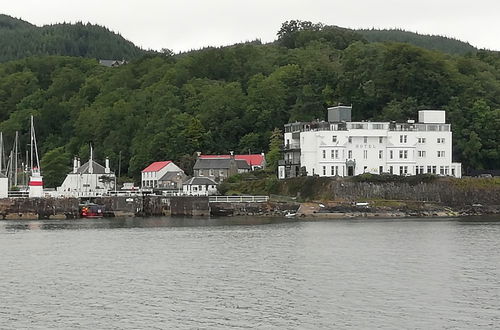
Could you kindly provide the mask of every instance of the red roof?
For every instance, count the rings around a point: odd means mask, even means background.
[[[164,167],[171,163],[173,161],[157,161],[159,162],[154,162],[141,171],[144,173],[145,172],[156,172],[160,170]]]
[[[235,159],[241,160],[245,160],[248,164],[250,166],[263,166],[264,160],[264,156],[261,154],[245,154],[243,155],[235,155]],[[206,159],[225,159],[230,158],[230,155],[200,155],[199,158]]]

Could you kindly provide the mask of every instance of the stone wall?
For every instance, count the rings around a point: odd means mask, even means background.
[[[78,214],[79,208],[78,210],[79,200],[76,198],[62,198],[58,199],[48,198],[4,198],[0,200],[0,215],[2,219],[17,218],[47,218],[56,216],[63,217],[76,217]]]
[[[427,201],[441,203],[451,206],[456,206],[477,204],[494,205],[500,204],[500,185],[497,179],[484,180],[479,178],[454,179],[444,178],[436,178],[427,182],[411,182],[412,178],[401,178],[401,181],[391,182],[361,182],[343,178],[311,177],[300,177],[284,180],[280,180],[275,188],[276,194],[295,197],[302,201],[317,200],[349,201],[370,200],[400,200]]]
[[[456,206],[477,204],[496,205],[500,204],[500,187],[494,188],[483,188],[472,186],[458,186],[452,183],[444,181],[440,181],[429,183],[420,183],[412,185],[405,183],[374,183],[360,182],[338,181],[332,181],[329,186],[328,192],[333,200],[350,201],[382,199],[385,200],[407,200],[436,202],[451,206]]]

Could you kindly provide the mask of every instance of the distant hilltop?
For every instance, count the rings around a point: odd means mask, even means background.
[[[38,27],[20,19],[0,14],[0,62],[24,58],[29,56],[52,55],[57,55],[103,59],[122,59],[129,60],[137,58],[146,53],[146,51],[138,47],[128,40],[104,27],[88,23],[86,24],[80,22],[75,24],[63,23]]]
[[[132,60],[152,51],[143,50],[124,38],[118,33],[111,31],[107,28],[99,25],[79,22],[74,24],[64,23],[39,27],[23,20],[6,15],[0,13],[0,62],[24,58],[31,56],[56,55],[81,57],[101,59],[113,59]],[[316,32],[318,35],[328,33],[335,29],[349,32],[359,40],[370,42],[403,42],[431,50],[435,50],[451,54],[475,53],[478,49],[468,43],[448,37],[432,35],[425,35],[397,29],[363,29],[355,30],[294,20],[282,24],[293,28],[304,29],[304,24],[308,24],[306,30],[310,28],[319,27]]]

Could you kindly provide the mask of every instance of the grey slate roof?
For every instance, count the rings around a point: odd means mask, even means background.
[[[127,61],[123,60],[114,60],[100,59],[99,62],[99,64],[107,67],[116,67],[127,63]]]
[[[179,176],[180,177],[183,179],[187,176],[182,172],[178,171],[180,172],[167,172],[157,181],[168,181],[174,179]]]
[[[230,163],[231,159],[227,158],[198,158],[193,168],[194,169],[230,169]],[[235,160],[238,169],[251,169],[247,162],[244,160]]]
[[[238,169],[246,169],[251,170],[251,168],[249,164],[248,164],[246,160],[240,159],[236,159],[236,162]]]
[[[105,167],[101,165],[94,161],[92,161],[93,165],[93,174],[106,174],[105,171]],[[88,161],[78,168],[76,173],[81,174],[89,174],[89,161]]]
[[[183,185],[217,185],[217,183],[211,179],[206,177],[194,177],[190,179],[183,183]]]

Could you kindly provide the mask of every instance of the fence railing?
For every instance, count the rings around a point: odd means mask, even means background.
[[[266,202],[270,199],[269,198],[268,196],[209,196],[209,202],[213,203],[217,202],[228,203],[249,202]]]
[[[8,197],[11,198],[25,198],[29,197],[29,192],[27,191],[8,191]]]

